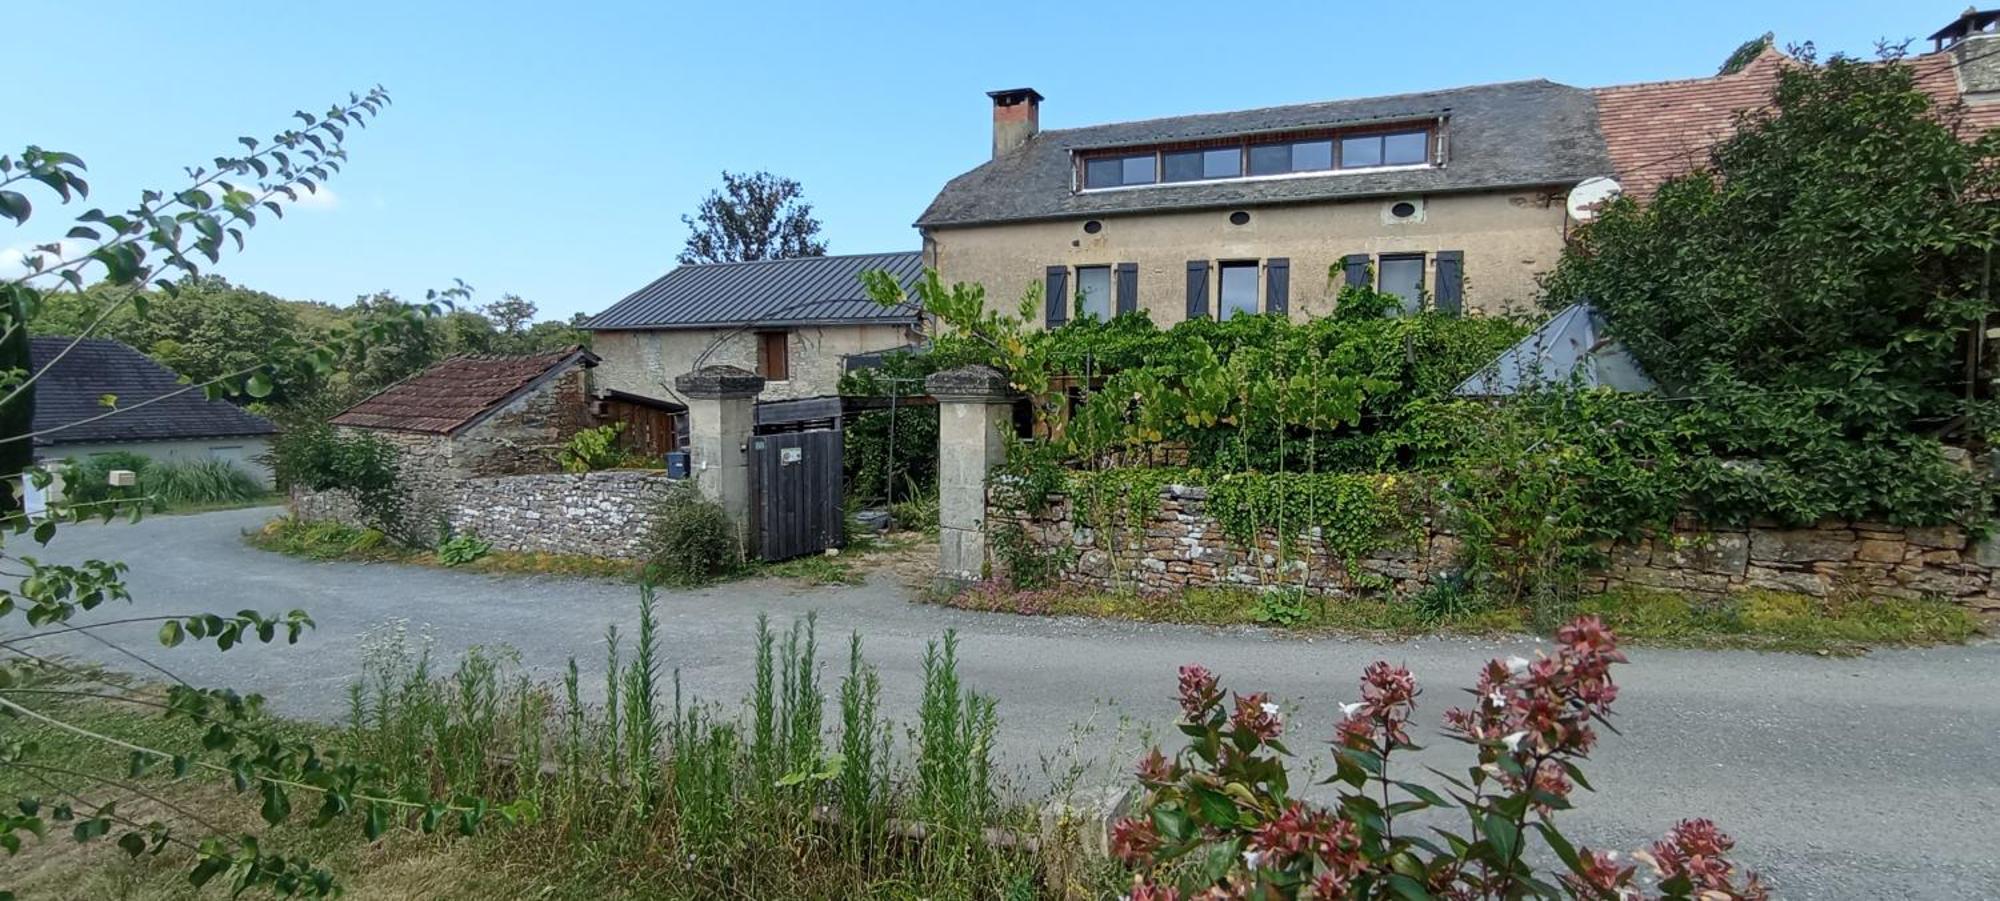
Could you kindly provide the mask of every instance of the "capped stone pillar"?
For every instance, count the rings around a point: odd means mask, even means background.
[[[750,474],[748,450],[754,431],[754,403],[765,384],[764,378],[736,366],[712,365],[677,376],[674,388],[687,399],[690,460],[690,472],[699,491],[722,507],[747,550],[750,542]]]
[[[931,374],[926,380],[926,390],[939,404],[939,528],[941,548],[941,577],[965,582],[982,578],[986,566],[986,498],[989,472],[1005,461],[1007,436],[1012,432],[1012,404],[1016,398],[1005,376],[989,366],[973,365]]]

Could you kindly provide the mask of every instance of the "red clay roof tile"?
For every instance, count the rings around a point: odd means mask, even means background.
[[[1790,58],[1769,47],[1739,72],[1712,77],[1595,88],[1602,134],[1625,194],[1642,199],[1650,198],[1664,180],[1691,171],[1707,161],[1709,148],[1731,134],[1737,114],[1763,107],[1769,100],[1779,74]],[[1918,86],[1940,102],[1956,103],[1961,95],[1951,51],[1909,58]],[[2000,104],[1967,104],[1962,127],[1969,136],[2000,125]]]
[[[561,351],[525,356],[469,356],[449,358],[364,400],[331,418],[330,423],[337,425],[443,434],[451,434],[505,401],[537,379],[577,358],[594,365],[596,358],[577,345]]]

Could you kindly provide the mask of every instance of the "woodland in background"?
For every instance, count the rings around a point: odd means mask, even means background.
[[[144,309],[127,302],[136,288],[99,283],[79,292],[50,294],[28,324],[31,334],[73,336],[86,333],[127,343],[196,384],[267,362],[274,346],[327,346],[334,352],[331,371],[311,379],[282,381],[250,408],[282,419],[301,406],[323,415],[456,354],[527,354],[590,343],[579,313],[568,321],[536,320],[536,304],[510,293],[486,305],[462,304],[435,317],[409,317],[416,305],[385,291],[359,297],[349,306],[286,299],[211,275],[182,277],[173,293],[154,288],[144,290]],[[402,326],[391,341],[331,341],[344,325],[366,334],[368,325],[395,320]]]

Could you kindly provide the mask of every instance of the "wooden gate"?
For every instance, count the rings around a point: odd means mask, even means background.
[[[757,555],[764,561],[778,561],[816,553],[845,544],[845,521],[842,453],[844,440],[839,429],[815,429],[757,435],[751,439],[751,525]]]

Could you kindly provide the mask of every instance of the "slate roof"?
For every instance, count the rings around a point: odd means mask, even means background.
[[[62,354],[75,338],[42,336],[31,338],[31,360],[35,370],[49,369],[35,384],[34,430],[38,432],[83,423],[33,440],[38,447],[76,443],[125,442],[270,435],[277,431],[271,423],[222,400],[208,400],[199,389],[189,390],[172,371],[122,342],[101,338],[84,338],[66,354]],[[86,423],[82,421],[111,412],[102,399],[113,394],[120,413]]]
[[[550,376],[578,362],[594,367],[598,359],[580,346],[542,354],[514,356],[463,356],[446,359],[417,374],[388,387],[331,418],[334,425],[449,435],[471,424]]]
[[[919,316],[914,308],[884,308],[868,297],[859,278],[864,271],[885,270],[907,286],[923,274],[920,252],[899,252],[730,263],[682,265],[624,298],[583,325],[591,330],[724,328],[750,325],[771,326],[914,323]]]
[[[916,223],[920,228],[1165,210],[1226,207],[1406,194],[1570,184],[1611,172],[1590,92],[1540,79],[1389,96],[1157,119],[1040,132],[1022,147],[950,180]],[[1436,118],[1448,114],[1446,166],[1416,170],[1344,173],[1274,179],[1178,183],[1098,192],[1073,192],[1072,151],[1119,146],[1156,144],[1290,130]]]
[[[1595,89],[1602,132],[1624,194],[1648,200],[1665,180],[1707,164],[1711,147],[1732,134],[1738,113],[1765,107],[1789,58],[1781,52],[1767,47],[1757,58],[1736,73],[1709,77],[1614,86]],[[1908,58],[1917,86],[1940,104],[1954,104],[1962,97],[1951,51]],[[2000,104],[1975,103],[1966,105],[1961,127],[1968,137],[2000,125]]]

